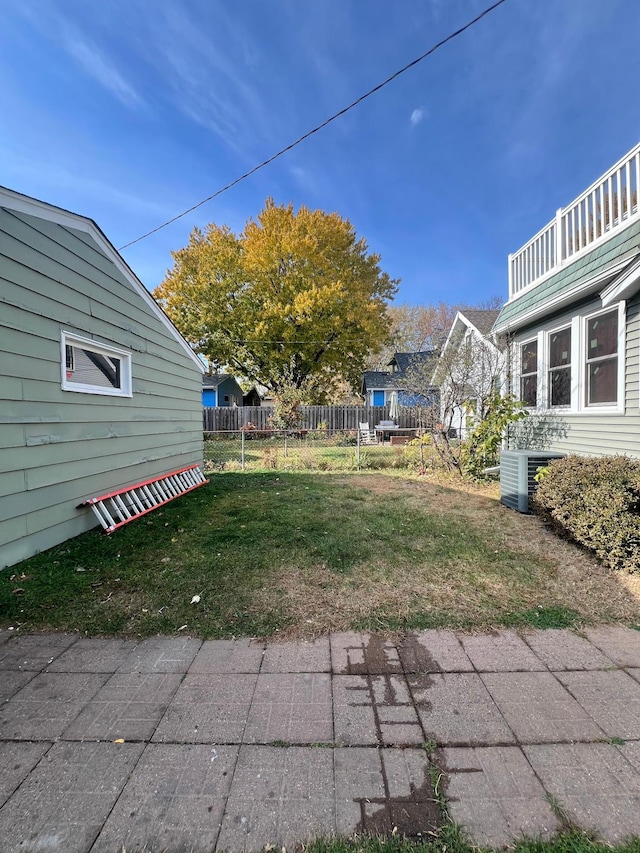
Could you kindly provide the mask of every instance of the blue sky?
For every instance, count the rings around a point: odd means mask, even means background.
[[[126,243],[213,192],[328,117],[489,5],[489,0],[239,0],[3,0],[0,9],[0,184],[94,218],[116,247]],[[640,50],[640,4],[635,0],[509,0],[491,15],[310,140],[242,184],[177,223],[122,253],[150,290],[160,282],[171,263],[170,250],[184,246],[193,227],[214,221],[237,230],[261,209],[266,197],[340,213],[349,218],[391,275],[402,279],[397,301],[424,304],[442,301],[476,303],[496,294],[507,298],[507,253],[518,248],[640,139]]]

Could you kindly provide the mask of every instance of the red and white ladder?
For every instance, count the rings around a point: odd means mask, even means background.
[[[204,476],[198,464],[196,464],[107,494],[92,498],[82,503],[81,506],[90,506],[104,530],[107,534],[182,495],[209,482]]]

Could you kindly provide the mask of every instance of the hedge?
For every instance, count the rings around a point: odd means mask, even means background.
[[[552,524],[555,529],[593,552],[604,565],[632,573],[640,573],[640,461],[624,456],[590,458],[570,456],[553,462],[541,472],[540,482],[532,501],[535,511]]]

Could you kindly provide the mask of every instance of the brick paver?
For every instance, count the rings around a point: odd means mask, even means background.
[[[408,678],[426,736],[441,745],[511,744],[515,742],[515,737],[483,683],[479,675],[474,673],[449,673],[426,676],[412,676]]]
[[[319,673],[292,673],[288,674],[260,674],[258,678],[243,739],[245,743],[259,743],[266,744],[276,742],[303,744],[332,742],[334,737],[331,696],[331,678],[329,674]]]
[[[588,639],[604,653],[616,665],[626,667],[640,667],[640,632],[623,626],[601,626],[586,629],[585,633]]]
[[[133,672],[174,673],[186,673],[202,644],[200,640],[188,638],[169,638],[155,637],[143,641],[134,649],[118,668],[118,672],[129,673]]]
[[[26,742],[0,742],[0,808],[29,774],[51,746],[51,743],[45,742],[32,743]]]
[[[123,850],[188,850],[194,853],[210,853],[217,840],[238,754],[238,746],[221,746],[153,744],[146,749],[92,849],[92,853],[112,853]]]
[[[586,639],[566,629],[550,629],[545,631],[529,632],[522,637],[532,649],[538,658],[552,671],[569,670],[592,670],[603,669],[611,666],[611,660],[604,655],[600,650]]]
[[[241,639],[237,640],[216,640],[204,642],[195,657],[189,669],[190,674],[201,673],[230,673],[239,674],[256,673],[260,670],[264,654],[265,645],[248,639]]]
[[[67,727],[72,722],[108,679],[108,675],[94,674],[39,673],[11,699],[0,707],[0,739],[41,740],[52,740],[58,738]]]
[[[5,670],[0,677],[0,703],[4,703],[11,698],[34,677],[37,673],[30,671],[21,671]]]
[[[561,828],[546,798],[545,791],[519,747],[446,748],[437,758],[448,777],[446,791],[450,816],[471,836],[476,844],[492,847],[504,847],[523,835],[536,838],[549,838]]]
[[[524,747],[525,754],[545,788],[556,800],[568,819],[584,830],[594,830],[606,843],[617,843],[632,835],[640,835],[640,776],[616,746],[607,744],[576,744],[572,745],[535,745]]]
[[[50,665],[63,652],[77,640],[77,635],[59,634],[14,635],[7,642],[0,646],[0,670],[15,670],[40,671]]]
[[[625,672],[619,671],[576,672],[559,673],[557,677],[563,683],[593,720],[597,723],[607,736],[634,739],[640,738],[640,684]]]
[[[306,673],[331,672],[331,662],[329,638],[323,637],[313,641],[294,642],[268,645],[265,651],[261,672],[266,673]]]
[[[295,747],[282,748],[261,746],[241,746],[217,847],[230,852],[261,850],[267,843],[289,847],[317,836],[329,835],[335,832],[335,794],[332,750],[325,748]]]
[[[163,742],[196,743],[240,743],[245,729],[257,678],[256,674],[227,674],[207,675],[199,674],[187,674],[157,729],[152,740]]]
[[[181,678],[179,674],[145,673],[117,673],[112,676],[63,733],[64,739],[71,740],[91,739],[98,740],[112,740],[122,738],[128,741],[150,739],[179,686]]]
[[[70,743],[55,743],[46,755],[0,811],[0,836],[3,853],[22,853],[26,850],[63,850],[67,853],[87,853],[125,785],[144,747],[140,744],[84,743]]]
[[[550,672],[518,672],[514,673],[487,673],[482,675],[482,679],[490,694],[520,743],[539,743],[573,741],[590,741],[602,739],[606,734]]]
[[[372,833],[432,837],[443,819],[437,796],[445,795],[451,813],[476,844],[510,846],[523,834],[547,838],[560,828],[552,803],[576,825],[611,843],[640,832],[640,666],[638,633],[616,627],[589,630],[587,638],[566,630],[491,633],[477,636],[425,630],[396,640],[366,633],[342,633],[308,642],[261,643],[247,639],[202,642],[185,636],[138,641],[95,639],[65,635],[0,635],[0,848],[5,851],[57,849],[78,853],[150,849],[250,851],[271,844],[291,849],[317,835]],[[432,760],[422,746],[427,739],[438,747]]]
[[[129,658],[131,654],[138,646],[138,641],[97,638],[80,638],[69,648],[47,666],[47,672],[68,672],[113,673]]]
[[[403,668],[406,673],[421,673],[462,672],[473,671],[473,665],[464,650],[459,640],[453,632],[438,630],[429,630],[410,635],[402,642],[398,649]]]
[[[461,636],[461,641],[463,648],[477,670],[483,672],[538,671],[546,670],[546,666],[531,650],[524,641],[514,631],[506,630],[490,634]]]
[[[347,632],[330,634],[330,641],[332,668],[333,673],[354,675],[371,674],[402,673],[402,666],[396,645],[379,635],[364,633],[355,633]]]

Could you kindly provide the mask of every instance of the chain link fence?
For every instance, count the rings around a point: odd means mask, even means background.
[[[204,432],[204,454],[205,474],[220,471],[263,471],[267,470],[294,471],[342,471],[416,468],[424,464],[427,437],[394,436],[393,441],[365,444],[361,443],[359,431],[322,429],[289,431],[246,429],[245,430]]]

